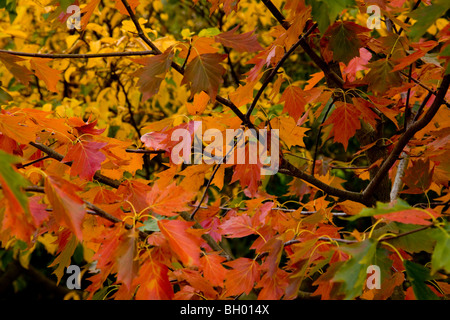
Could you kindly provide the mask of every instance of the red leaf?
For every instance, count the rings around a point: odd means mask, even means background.
[[[78,117],[73,117],[67,120],[70,126],[77,130],[79,135],[86,134],[95,135],[99,135],[104,132],[107,128],[101,129],[94,129],[97,124],[97,120],[90,122],[89,121],[85,122],[80,118]]]
[[[332,132],[334,132],[334,141],[342,143],[345,149],[347,149],[349,139],[354,136],[356,132],[361,126],[359,118],[361,116],[361,112],[353,105],[345,102],[339,101],[335,102],[336,108],[331,115],[323,125],[333,124]]]
[[[81,140],[81,141],[70,147],[68,152],[62,161],[64,163],[73,161],[70,171],[71,176],[79,175],[80,178],[85,179],[91,181],[95,173],[101,168],[101,164],[107,157],[99,150],[107,145],[107,143]]]
[[[430,161],[427,157],[426,160],[420,159],[416,161],[412,161],[412,165],[407,172],[407,173],[402,180],[410,188],[401,192],[402,193],[417,194],[421,194],[425,192],[431,185],[434,170],[434,166],[430,169]]]
[[[246,213],[241,215],[232,217],[227,220],[220,225],[221,233],[228,236],[230,238],[238,238],[247,236],[255,233],[255,229],[253,228],[251,219]]]
[[[122,195],[124,201],[127,200],[133,205],[135,210],[139,213],[150,205],[147,200],[147,194],[151,191],[151,187],[146,184],[139,181],[131,180],[125,180],[119,187],[117,191],[117,195]]]
[[[57,176],[53,176],[49,175],[45,181],[45,192],[49,201],[53,208],[53,214],[57,222],[64,226],[68,227],[76,236],[80,241],[82,238],[82,232],[81,228],[85,213],[84,201],[76,194],[81,188],[64,179]]]
[[[289,115],[293,117],[296,122],[299,119],[305,111],[305,107],[308,102],[304,99],[305,95],[304,91],[299,87],[293,85],[289,85],[284,91],[280,99],[280,103],[285,102],[284,106],[283,111],[289,113]]]
[[[375,215],[375,218],[378,219],[382,218],[386,220],[398,222],[408,224],[425,225],[429,225],[433,222],[429,221],[433,217],[438,218],[436,217],[440,216],[431,209],[422,210],[416,209],[411,209],[380,215]]]
[[[263,49],[257,40],[257,36],[253,34],[254,31],[247,32],[242,34],[237,34],[236,32],[239,27],[240,26],[236,26],[236,27],[226,32],[224,32],[216,36],[215,37],[216,42],[220,42],[224,46],[232,48],[239,52],[255,52],[259,51]]]
[[[158,220],[158,224],[159,228],[169,243],[171,250],[177,255],[184,265],[190,266],[199,265],[200,261],[199,259],[201,250],[200,248],[202,241],[201,239],[188,231],[195,223],[177,220]]]

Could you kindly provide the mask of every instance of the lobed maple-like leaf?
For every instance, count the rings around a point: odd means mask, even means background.
[[[71,176],[78,176],[83,179],[91,181],[95,173],[101,168],[101,164],[106,158],[105,154],[99,150],[105,147],[108,143],[82,140],[75,144],[70,147],[68,152],[62,160],[63,163],[72,162],[70,173]]]
[[[421,194],[425,192],[431,186],[434,169],[434,166],[430,168],[430,158],[425,159],[427,160],[419,159],[416,161],[411,161],[412,165],[403,178],[403,182],[409,187],[407,190],[403,190],[402,193],[415,194]]]
[[[242,34],[238,34],[236,33],[239,26],[236,27],[226,32],[221,33],[215,36],[215,40],[225,46],[230,47],[239,52],[256,52],[262,50],[262,46],[258,43],[257,37],[254,33],[254,31],[250,31]]]
[[[76,193],[82,190],[80,187],[58,176],[48,175],[45,181],[45,193],[49,201],[53,208],[53,215],[57,223],[67,227],[74,233],[80,241],[82,238],[82,223],[86,212],[83,201]]]
[[[226,70],[220,63],[222,61],[228,56],[224,54],[212,53],[204,53],[206,54],[201,54],[194,58],[186,67],[181,84],[189,83],[191,90],[191,99],[197,92],[206,91],[210,97],[213,104],[215,102],[218,90],[220,85],[223,81],[222,77]]]
[[[367,65],[370,69],[363,79],[364,82],[368,83],[369,89],[376,94],[383,94],[389,89],[393,87],[397,87],[401,85],[403,81],[398,71],[393,71],[394,67],[393,63],[389,60],[384,59],[380,59]]]
[[[253,287],[254,287],[254,283],[258,281],[260,272],[258,262],[255,260],[242,257],[225,263],[225,264],[233,269],[228,271],[225,283],[226,292],[226,296],[233,296],[243,294],[241,293],[249,294]]]
[[[133,75],[139,77],[137,84],[140,90],[143,94],[143,101],[147,100],[153,96],[157,93],[162,82],[165,78],[165,74],[169,69],[171,65],[174,54],[171,46],[164,53],[147,58],[146,63],[144,67],[136,71]]]
[[[0,51],[0,60],[16,79],[23,84],[27,86],[31,79],[32,72],[25,67],[18,64],[16,63],[24,61],[24,59],[7,53],[1,53]]]
[[[360,54],[360,48],[363,47],[366,41],[367,40],[359,35],[370,31],[370,29],[361,26],[353,22],[347,21],[338,21],[328,28],[321,41],[321,44],[324,45],[324,50],[328,53],[324,55],[326,60],[329,61],[333,60],[348,64],[354,57],[358,57]]]
[[[283,111],[288,113],[289,115],[293,117],[296,122],[299,119],[305,111],[305,107],[308,102],[304,99],[305,95],[304,91],[300,87],[292,85],[289,85],[283,92],[280,99],[280,103],[285,102],[284,106]]]
[[[56,86],[61,78],[60,73],[63,72],[52,68],[47,65],[48,62],[53,61],[50,59],[30,59],[31,68],[34,70],[37,77],[45,82],[47,89],[53,92],[58,92]]]
[[[226,259],[223,257],[216,254],[204,254],[200,259],[200,264],[203,270],[203,274],[206,279],[214,286],[219,286],[223,287],[224,281],[227,275],[228,269],[224,268],[222,264]]]
[[[7,230],[18,238],[27,242],[31,241],[31,236],[38,225],[33,218],[30,211],[28,203],[28,198],[23,191],[22,188],[30,184],[24,177],[13,168],[13,164],[20,163],[20,158],[6,153],[2,150],[0,150],[0,181],[1,191],[4,197],[1,201],[2,206],[4,210],[0,219],[1,230],[3,231]]]
[[[152,258],[147,260],[146,260],[139,270],[139,275],[134,279],[134,283],[139,286],[136,296],[136,300],[171,300],[174,296],[173,289],[168,277],[168,267]]]
[[[252,224],[251,218],[246,214],[234,216],[228,219],[220,225],[221,233],[226,236],[230,238],[238,238],[247,236],[255,233],[256,231]]]
[[[187,231],[192,227],[193,223],[179,220],[158,220],[158,226],[161,231],[169,243],[171,249],[178,257],[184,265],[191,266],[198,265],[200,262],[200,253],[201,251],[200,246],[202,242],[202,239]]]
[[[32,141],[34,142],[36,138],[36,126],[32,122],[28,120],[26,115],[18,113],[13,115],[5,114],[0,114],[0,131],[3,135],[7,136],[18,143],[27,144]]]
[[[325,122],[324,125],[333,124],[332,132],[334,133],[334,141],[342,143],[346,150],[348,146],[349,139],[354,136],[357,130],[361,128],[361,124],[359,118],[361,113],[354,105],[344,102],[339,101],[335,102],[336,108],[331,115]]]
[[[174,182],[164,188],[159,188],[158,184],[156,183],[152,186],[151,191],[147,194],[146,198],[150,208],[154,213],[166,216],[172,216],[176,215],[180,212],[189,210],[188,202],[190,202],[196,193],[195,191],[191,190],[186,190],[178,185]],[[186,177],[186,179],[190,179],[190,177]]]

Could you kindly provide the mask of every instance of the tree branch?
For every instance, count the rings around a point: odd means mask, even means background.
[[[435,99],[431,106],[424,116],[410,126],[403,134],[400,138],[390,154],[383,163],[378,171],[372,180],[363,192],[363,200],[366,202],[373,202],[369,200],[378,185],[388,172],[399,156],[404,148],[417,132],[424,128],[433,118],[443,103],[446,94],[450,84],[450,75],[443,76],[444,77]]]
[[[341,198],[365,204],[370,203],[365,199],[363,198],[363,194],[356,192],[348,191],[336,188],[329,185],[323,182],[299,169],[287,161],[284,160],[281,164],[279,172],[299,178],[309,183],[325,192],[332,196],[340,197]]]
[[[12,51],[0,49],[0,53],[5,53],[18,56],[31,57],[38,58],[61,59],[89,58],[117,57],[130,56],[135,56],[152,55],[156,54],[154,50],[137,51],[117,52],[100,53],[82,54],[62,54],[40,53],[33,53]]]

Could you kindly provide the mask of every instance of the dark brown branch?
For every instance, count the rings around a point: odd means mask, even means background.
[[[165,150],[154,150],[136,149],[126,149],[125,151],[129,153],[133,153],[150,154],[162,154],[166,152]]]
[[[407,74],[403,73],[405,72],[400,71],[400,74],[407,78],[411,81],[412,81],[421,87],[426,90],[431,94],[435,96],[438,94],[432,89],[426,86],[418,80],[413,77],[411,77]],[[443,102],[446,106],[450,108],[450,103],[448,102],[444,99]]]
[[[116,57],[131,56],[155,55],[155,50],[136,51],[116,52],[101,53],[81,54],[63,54],[41,53],[33,53],[12,51],[0,49],[0,53],[5,53],[18,56],[31,57],[38,58],[61,59],[91,58]]]
[[[404,133],[400,138],[390,154],[383,163],[374,177],[362,194],[364,202],[373,202],[369,200],[380,182],[387,175],[389,170],[400,155],[404,148],[417,132],[424,128],[433,118],[443,103],[446,94],[450,84],[450,75],[443,76],[444,77],[433,104],[422,118],[412,124]]]
[[[334,196],[353,201],[358,202],[365,204],[369,203],[364,199],[362,194],[360,193],[338,189],[327,184],[306,173],[285,160],[281,163],[279,172],[299,178],[311,184],[332,196]]]

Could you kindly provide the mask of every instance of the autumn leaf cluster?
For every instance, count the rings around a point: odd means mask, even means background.
[[[450,24],[447,15],[450,5],[446,0],[347,0],[335,1],[313,0],[201,0],[185,1],[115,0],[51,0],[42,1],[8,0],[0,3],[0,272],[17,262],[26,270],[35,270],[36,256],[51,256],[42,274],[63,288],[68,265],[77,264],[82,268],[83,286],[77,293],[67,292],[65,298],[98,299],[181,299],[185,300],[252,299],[448,299],[450,266],[449,179]],[[214,128],[225,135],[228,130],[279,130],[279,169],[274,175],[261,175],[266,163],[218,161],[178,164],[173,161],[178,142],[172,135],[181,129],[189,133],[192,148],[196,136]],[[373,264],[381,269],[381,287],[367,287],[367,268]],[[367,20],[377,18],[367,13],[370,4],[380,8],[380,28],[370,29]],[[204,150],[227,150],[226,141],[200,141]],[[75,14],[68,9],[72,4],[80,8],[80,29],[68,28]],[[256,134],[241,147],[249,154],[251,142],[262,138]],[[22,291],[27,285],[15,279],[11,290]]]

